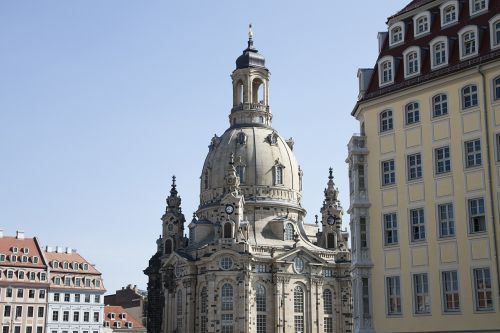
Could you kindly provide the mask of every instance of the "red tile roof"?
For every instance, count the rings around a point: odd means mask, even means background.
[[[131,329],[138,329],[145,328],[138,319],[134,317],[121,306],[105,305],[104,308],[104,321],[108,321],[110,324],[110,328],[117,329],[115,322],[120,322],[121,326],[120,329],[126,329],[127,327],[126,323],[131,321],[132,325]],[[111,313],[114,313],[114,319],[111,319]],[[125,313],[127,317],[123,318],[121,315]]]
[[[4,236],[0,238],[0,254],[4,254],[6,256],[4,261],[0,262],[0,266],[30,267],[39,268],[46,268],[45,262],[40,248],[38,242],[35,238],[26,238],[20,239],[16,237]],[[18,256],[15,262],[11,261],[11,256]],[[27,262],[23,262],[22,259],[23,256],[27,256],[28,258]],[[38,257],[38,262],[34,264],[33,256]],[[13,252],[14,248],[17,249],[17,253]],[[25,249],[29,252],[24,253]]]
[[[64,252],[59,252],[53,251],[45,251],[45,256],[50,267],[52,272],[63,272],[95,274],[101,274],[95,267],[82,257],[79,253],[75,252],[68,253]],[[70,265],[68,269],[64,269],[62,265],[63,262],[68,262],[70,264],[77,262],[79,266],[78,270],[75,269]],[[59,268],[53,268],[52,263],[54,261],[59,261]],[[88,270],[83,270],[83,264],[88,264]]]
[[[375,63],[373,75],[367,90],[360,102],[374,98],[440,77],[496,59],[500,58],[500,50],[490,50],[489,20],[500,12],[500,1],[490,1],[488,11],[471,17],[469,13],[469,2],[465,0],[459,8],[458,23],[441,29],[440,11],[439,6],[430,8],[431,16],[430,34],[418,38],[414,38],[413,21],[411,17],[404,19],[405,25],[405,31],[404,42],[400,45],[393,47],[389,47],[389,36],[386,37],[377,61],[384,56],[391,56],[395,57],[394,70],[394,83],[383,87],[379,87],[378,67]],[[478,44],[478,56],[461,61],[459,55],[458,31],[467,25],[477,25],[479,33]],[[439,36],[449,37],[449,54],[448,65],[443,68],[431,71],[429,42]],[[403,51],[412,46],[417,46],[421,48],[421,74],[405,80],[404,76],[404,70]],[[424,0],[414,0],[406,8],[416,8],[430,1]],[[357,109],[358,102],[352,113]]]

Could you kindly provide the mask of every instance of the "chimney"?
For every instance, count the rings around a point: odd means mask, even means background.
[[[357,75],[359,84],[359,88],[358,99],[359,100],[364,97],[365,94],[367,90],[373,74],[374,70],[373,69],[360,68],[358,71]]]
[[[63,252],[63,247],[61,246],[56,246],[56,253],[63,253],[64,251]]]
[[[377,36],[378,40],[378,49],[379,53],[380,53],[383,47],[385,41],[388,34],[387,32],[379,32]]]
[[[19,230],[17,231],[16,232],[16,238],[20,240],[23,240],[25,238],[24,231]]]
[[[48,246],[46,246],[46,252],[52,252],[53,251],[52,247]]]
[[[69,247],[67,247],[66,250],[66,254],[71,254],[72,253],[72,249]]]

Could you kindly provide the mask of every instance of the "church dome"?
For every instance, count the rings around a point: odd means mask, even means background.
[[[225,176],[230,162],[232,161],[240,180],[240,188],[247,204],[256,203],[262,206],[279,204],[292,207],[300,208],[301,194],[301,172],[293,152],[293,141],[284,139],[272,127],[259,125],[230,127],[221,137],[214,136],[210,145],[209,152],[204,164],[201,177],[200,208],[217,204],[224,192]]]

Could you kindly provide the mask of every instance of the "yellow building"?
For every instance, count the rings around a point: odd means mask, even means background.
[[[360,92],[352,114],[360,122],[360,133],[353,136],[348,145],[351,197],[349,211],[351,215],[353,296],[355,332],[500,332],[499,271],[500,223],[500,0],[415,0],[387,21],[388,31],[379,33],[379,56],[373,69],[360,69],[358,73]]]

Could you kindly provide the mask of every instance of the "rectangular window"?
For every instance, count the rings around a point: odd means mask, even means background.
[[[430,298],[428,286],[428,277],[427,273],[422,273],[413,275],[414,293],[414,299],[415,313],[419,314],[430,313]]]
[[[79,322],[79,311],[75,311],[74,313],[73,311],[73,321],[75,322]]]
[[[444,204],[438,205],[438,211],[439,233],[441,238],[449,237],[453,237],[455,234],[454,216],[453,207],[453,203]]]
[[[302,315],[295,315],[294,318],[294,323],[295,333],[303,333],[304,331],[304,319]]]
[[[9,333],[9,326],[3,326],[2,333]]]
[[[257,317],[257,333],[267,333],[267,320],[266,315],[258,314]]]
[[[80,294],[75,294],[74,297],[74,301],[78,303],[79,301],[80,303]]]
[[[369,295],[369,291],[368,278],[362,278],[362,292],[363,310],[363,314],[364,316],[368,316],[370,314]]]
[[[84,312],[83,321],[85,322],[89,322],[89,318],[90,314],[89,312]]]
[[[66,302],[70,302],[70,295],[69,293],[65,293],[64,296],[64,301]]]
[[[38,333],[42,333],[43,331],[43,327],[41,326],[37,326],[36,332]]]
[[[53,296],[53,301],[55,302],[59,302],[60,298],[60,294],[58,293],[54,293]]]
[[[14,329],[14,333],[20,333],[21,331],[21,327],[19,326],[15,326]]]
[[[17,318],[22,317],[22,306],[16,306],[16,310],[15,317]]]
[[[401,301],[400,284],[400,280],[399,276],[392,276],[386,277],[387,299],[388,315],[394,315],[401,314]]]
[[[75,286],[80,287],[81,283],[81,279],[77,277],[76,279],[75,277]]]
[[[425,240],[426,237],[425,226],[424,211],[422,207],[418,209],[414,209],[410,210],[411,232],[411,240],[414,241],[420,241]]]
[[[28,297],[31,299],[34,299],[35,297],[35,290],[31,289],[30,289],[28,293]]]
[[[394,160],[389,160],[387,161],[383,161],[382,164],[382,185],[387,185],[394,184],[395,182],[395,164]]]
[[[221,333],[233,333],[233,315],[231,314],[221,314]]]
[[[358,165],[358,182],[359,190],[365,190],[365,172],[364,165]]]
[[[11,315],[11,306],[9,305],[5,305],[4,310],[4,317],[10,317]]]
[[[422,165],[421,154],[419,153],[415,153],[417,154],[408,155],[407,158],[408,176],[408,180],[413,180],[418,179],[422,177]]]
[[[46,291],[44,290],[39,290],[39,298],[41,299],[45,299]]]
[[[64,285],[66,286],[70,286],[71,284],[71,278],[69,277],[65,277],[64,280]]]
[[[440,174],[450,172],[451,170],[451,166],[450,149],[447,145],[446,147],[442,147],[438,148],[435,149],[435,170],[436,174]]]
[[[90,294],[85,294],[85,303],[90,303]]]
[[[95,303],[100,303],[100,295],[95,295],[94,298]]]
[[[52,321],[58,321],[59,316],[59,312],[56,310],[55,309],[52,313]]]
[[[474,283],[476,303],[476,310],[481,311],[493,310],[492,288],[491,283],[490,272],[489,268],[481,268],[473,270],[474,274]]]
[[[38,307],[38,318],[43,318],[44,316],[44,307]]]
[[[28,306],[27,311],[27,317],[32,318],[34,315],[34,307],[32,306]]]
[[[484,199],[482,198],[478,198],[474,199],[468,199],[469,219],[469,227],[470,233],[474,233],[485,232],[486,230],[485,214]]]
[[[17,298],[23,298],[24,292],[24,290],[20,288],[18,289],[17,290]]]
[[[26,330],[25,328],[26,333],[32,333],[32,327],[30,326],[26,326]]]
[[[360,217],[360,244],[361,248],[367,248],[367,231],[366,218],[364,217]]]
[[[94,322],[99,322],[99,312],[94,312],[93,315]]]
[[[444,312],[456,312],[460,310],[460,301],[458,285],[458,278],[457,271],[446,271],[442,273],[442,284],[443,298]]]
[[[333,323],[333,318],[331,317],[325,317],[324,320],[324,332],[327,333],[332,333],[334,332]]]
[[[397,217],[396,213],[391,213],[389,214],[384,214],[384,231],[385,245],[389,245],[398,244],[398,232]]]
[[[68,322],[69,320],[69,311],[63,311],[63,320],[64,322]]]
[[[475,139],[477,140],[473,140],[465,142],[465,150],[466,166],[467,168],[476,166],[480,166],[482,164],[482,160],[481,147],[480,139]]]

